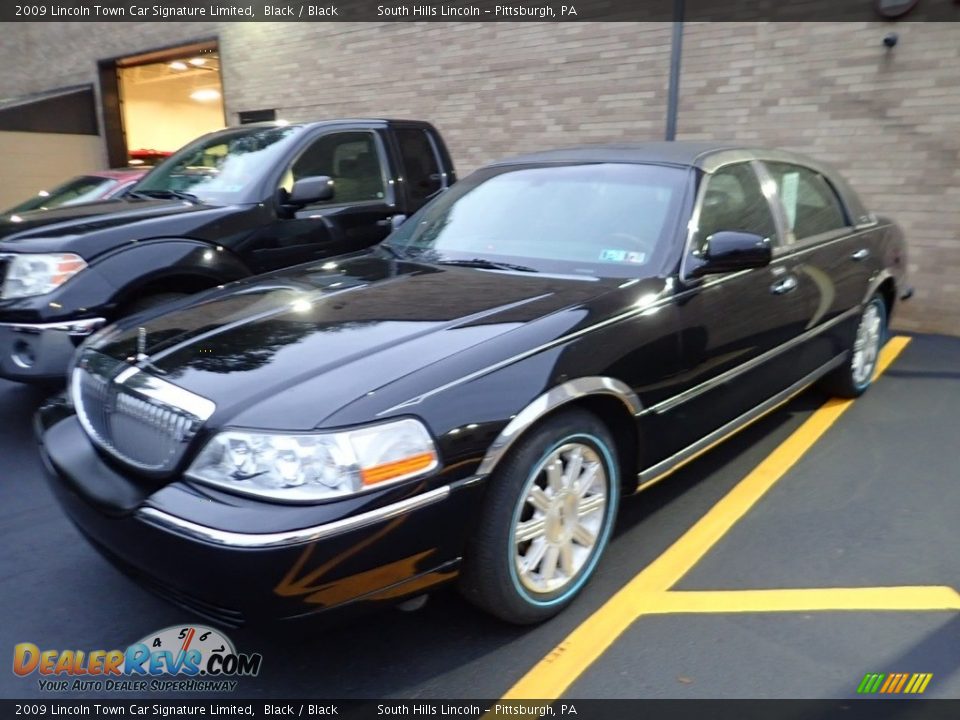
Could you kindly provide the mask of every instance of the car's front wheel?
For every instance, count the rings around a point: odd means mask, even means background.
[[[825,389],[834,396],[845,398],[856,398],[863,394],[872,382],[876,369],[880,353],[887,338],[887,326],[888,322],[886,305],[881,295],[874,295],[863,307],[847,360],[824,379]]]
[[[526,624],[538,622],[553,616],[570,603],[592,575],[608,541],[616,515],[620,492],[620,483],[615,442],[605,425],[594,415],[578,408],[555,414],[527,434],[506,457],[491,478],[478,527],[470,542],[461,577],[461,589],[467,598],[485,610],[511,623]]]

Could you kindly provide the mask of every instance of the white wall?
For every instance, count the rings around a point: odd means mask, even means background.
[[[102,139],[98,136],[65,134],[14,132],[0,132],[0,210],[13,206],[72,177],[106,167],[106,162]]]
[[[213,86],[220,83],[209,83],[197,84],[186,81],[172,81],[145,83],[125,82],[122,90],[124,122],[128,150],[149,149],[173,152],[203,133],[223,128],[225,124],[222,101],[200,102],[190,99],[190,93],[199,87]]]

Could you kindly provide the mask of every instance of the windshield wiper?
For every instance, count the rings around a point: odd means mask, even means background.
[[[193,194],[177,190],[134,190],[126,193],[127,197],[132,197],[144,199],[159,199],[176,198],[186,200],[195,204],[202,204],[201,198]]]
[[[473,259],[444,259],[436,261],[436,264],[498,270],[504,270],[535,273],[540,271],[536,269],[528,266],[499,262],[489,260],[482,258],[475,258]]]

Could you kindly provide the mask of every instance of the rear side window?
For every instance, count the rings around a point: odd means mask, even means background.
[[[786,163],[769,162],[765,165],[776,183],[779,196],[783,204],[788,225],[797,241],[825,233],[845,228],[847,223],[843,207],[836,193],[827,181],[818,173],[808,168]]]
[[[710,236],[721,231],[749,232],[772,240],[776,240],[776,227],[770,205],[763,193],[757,176],[749,163],[740,163],[723,167],[707,178],[707,183],[700,211],[696,239],[697,248]]]
[[[406,128],[395,131],[400,148],[400,153],[405,169],[405,180],[410,199],[416,203],[423,203],[442,188],[441,168],[433,146],[424,129]]]
[[[374,135],[368,132],[345,132],[324,135],[312,143],[296,160],[281,182],[281,186],[289,192],[294,182],[303,178],[317,176],[330,176],[334,182],[334,196],[330,203],[348,203],[381,200],[385,197],[384,174],[380,155]]]

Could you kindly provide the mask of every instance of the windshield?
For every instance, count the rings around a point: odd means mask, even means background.
[[[688,174],[684,169],[651,165],[595,163],[558,166],[523,166],[483,169],[452,187],[398,229],[385,243],[398,254],[428,262],[481,265],[494,263],[535,271],[605,277],[635,277],[650,266],[674,234]]]
[[[285,140],[297,132],[296,126],[236,128],[203,138],[185,147],[159,165],[130,191],[134,194],[162,196],[188,193],[205,202],[217,204],[227,204],[244,201],[245,193],[261,179],[263,172],[270,168],[273,160],[285,147]]]
[[[95,176],[82,176],[73,179],[49,191],[42,191],[35,197],[8,210],[6,214],[20,213],[35,210],[44,210],[52,208],[94,201],[103,197],[108,191],[116,186],[119,181],[115,179]]]

